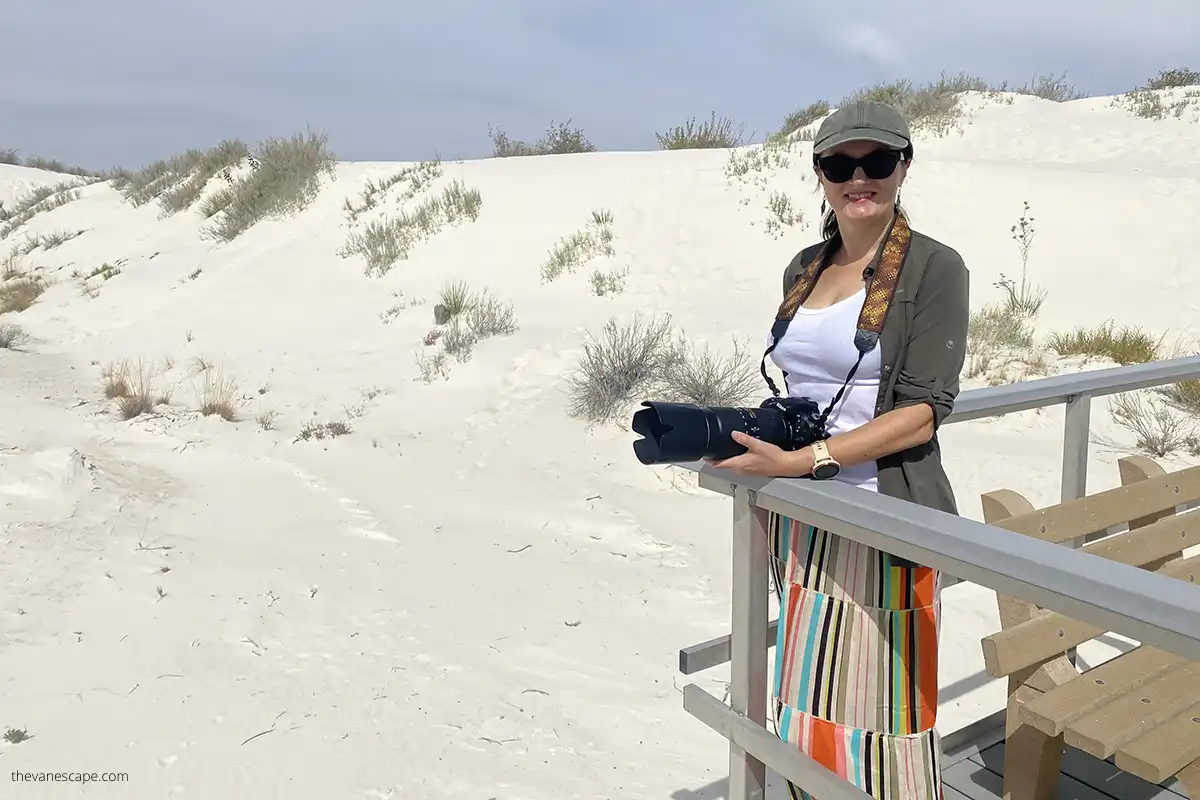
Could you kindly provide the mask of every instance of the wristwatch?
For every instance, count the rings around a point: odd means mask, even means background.
[[[823,440],[818,440],[810,445],[814,456],[814,464],[811,474],[814,479],[823,480],[834,478],[840,473],[841,465],[830,455],[827,443]]]

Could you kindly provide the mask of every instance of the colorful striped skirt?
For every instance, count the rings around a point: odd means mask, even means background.
[[[935,728],[938,690],[938,641],[940,617],[940,573],[928,567],[895,566],[885,553],[772,513],[769,528],[782,597],[774,671],[776,726],[780,737],[871,796],[883,800],[937,800],[941,797],[940,742]],[[813,799],[800,790],[798,797]]]

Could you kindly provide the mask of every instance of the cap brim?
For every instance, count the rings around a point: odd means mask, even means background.
[[[849,142],[862,141],[878,143],[896,149],[904,149],[910,145],[910,141],[898,135],[883,131],[870,129],[853,129],[836,133],[820,141],[814,143],[814,153],[820,153]]]

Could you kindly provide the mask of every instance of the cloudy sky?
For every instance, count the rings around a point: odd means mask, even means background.
[[[860,86],[903,76],[919,83],[956,70],[1019,84],[1039,73],[1063,74],[1093,95],[1125,91],[1166,66],[1200,67],[1200,0],[900,0],[839,3],[786,0],[203,0],[2,0],[0,7],[0,146],[92,167],[137,166],[180,150],[238,136],[249,141],[310,128],[324,130],[342,160],[416,160],[434,155],[476,157],[490,152],[489,124],[526,140],[538,139],[550,122],[571,119],[602,149],[653,149],[655,132],[714,110],[742,121],[757,138],[777,128],[787,113],[820,98],[834,101]]]

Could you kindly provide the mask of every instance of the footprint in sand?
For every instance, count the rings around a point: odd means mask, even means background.
[[[384,531],[372,514],[351,498],[344,496],[338,496],[336,501],[348,519],[346,525],[349,533],[373,540],[396,544],[400,541]],[[328,495],[339,494],[330,487],[323,484],[315,477],[292,465],[289,465],[294,476],[316,491]]]

